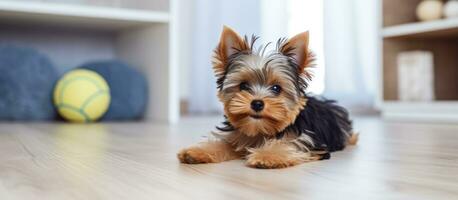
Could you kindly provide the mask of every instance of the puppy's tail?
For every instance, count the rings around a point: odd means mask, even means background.
[[[347,142],[349,146],[350,145],[356,145],[359,139],[359,133],[355,132],[353,132],[350,136]]]

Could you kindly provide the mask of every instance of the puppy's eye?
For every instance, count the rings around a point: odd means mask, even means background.
[[[242,82],[239,86],[240,90],[243,91],[249,90],[249,86],[248,83],[244,82]]]
[[[273,93],[277,95],[281,93],[282,89],[281,86],[277,85],[273,85],[270,89]]]

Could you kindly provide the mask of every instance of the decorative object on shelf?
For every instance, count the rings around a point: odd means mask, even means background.
[[[134,120],[142,118],[144,115],[146,110],[148,99],[148,85],[147,80],[143,74],[124,62],[115,60],[110,61],[102,61],[92,62],[84,64],[82,68],[92,70],[98,73],[105,78],[110,87],[112,100],[108,111],[102,120]]]
[[[38,120],[50,120],[56,118],[56,113],[52,103],[52,92],[55,81],[58,79],[58,71],[48,57],[33,49],[15,46],[6,44],[0,45],[0,120],[19,120],[23,121]]]
[[[450,0],[445,4],[444,9],[444,16],[448,18],[453,18],[458,17],[458,0]]]
[[[400,101],[433,101],[435,97],[434,92],[434,84],[433,53],[426,51],[412,51],[410,52],[403,52],[398,55],[398,93]]]
[[[54,103],[60,115],[67,120],[73,122],[92,122],[97,120],[105,114],[110,104],[110,90],[107,83],[102,76],[90,70],[81,69],[77,69],[66,73],[57,83],[54,90]]]
[[[440,19],[442,18],[443,14],[444,3],[440,0],[423,0],[417,7],[416,13],[419,20],[422,21],[428,21]]]

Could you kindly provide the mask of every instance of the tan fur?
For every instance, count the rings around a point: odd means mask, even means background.
[[[184,149],[179,152],[177,156],[180,162],[190,164],[213,163],[217,163],[225,161],[232,160],[240,158],[240,154],[235,152],[231,146],[227,143],[222,141],[208,141],[198,145]]]
[[[359,133],[352,133],[352,134],[348,140],[347,144],[348,143],[350,145],[356,145],[359,139]]]
[[[286,97],[268,98],[263,98],[265,105],[265,109],[260,114],[264,119],[256,120],[251,118],[249,114],[254,114],[250,107],[250,102],[255,99],[249,92],[241,91],[236,94],[230,101],[225,103],[225,113],[231,123],[242,132],[252,137],[258,134],[262,134],[270,136],[285,129],[289,125],[293,123],[302,108],[303,109],[306,103],[306,99],[301,99],[295,104],[293,108],[288,109],[284,108],[287,101]]]
[[[293,54],[293,58],[297,61],[297,63],[299,66],[299,73],[303,74],[302,73],[306,72],[305,68],[309,67],[309,66],[313,60],[313,56],[309,50],[308,48],[309,44],[309,33],[308,31],[299,34],[288,40],[286,44],[281,48],[281,52],[285,54]]]
[[[236,152],[240,153],[240,154],[244,155],[247,153],[247,149],[250,148],[255,148],[259,147],[263,145],[267,137],[263,135],[261,135],[249,136],[242,132],[236,130],[232,132],[228,133],[213,133],[214,136],[219,139],[226,142],[232,146]]]
[[[285,140],[269,140],[261,147],[249,150],[250,153],[247,157],[246,164],[251,167],[267,169],[282,168],[288,167],[300,164],[311,160],[315,160],[311,153],[298,150],[298,148],[290,142]]]
[[[232,54],[234,49],[240,50],[241,51],[245,50],[249,50],[250,48],[247,42],[234,31],[230,28],[224,25],[222,33],[220,37],[220,42],[218,46],[215,51],[212,62],[213,64],[214,73],[215,73],[217,77],[224,75],[227,58]]]

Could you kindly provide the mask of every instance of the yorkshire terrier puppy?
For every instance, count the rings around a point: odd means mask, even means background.
[[[333,101],[311,96],[306,93],[307,83],[312,78],[309,70],[315,58],[308,47],[309,41],[309,36],[308,32],[301,33],[288,40],[284,39],[278,40],[276,50],[265,55],[265,47],[254,48],[256,37],[250,39],[241,37],[230,28],[224,27],[219,44],[215,50],[213,66],[217,81],[218,97],[224,105],[224,111],[226,119],[222,127],[216,127],[220,132],[214,134],[217,138],[182,150],[177,154],[180,162],[189,164],[216,163],[236,159],[246,159],[247,166],[258,168],[283,168],[314,160],[330,159],[330,152],[342,150],[349,144],[355,144],[357,140],[357,134],[353,133],[351,121],[348,112]]]

